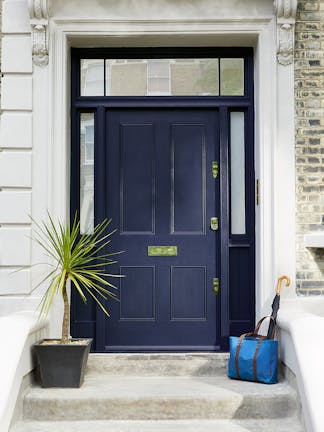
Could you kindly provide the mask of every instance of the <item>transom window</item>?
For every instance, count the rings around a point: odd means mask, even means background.
[[[244,73],[244,58],[218,58],[174,58],[134,59],[80,59],[80,96],[86,96],[241,96],[245,96]]]

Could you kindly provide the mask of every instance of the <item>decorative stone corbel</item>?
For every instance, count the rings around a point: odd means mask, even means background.
[[[294,29],[296,16],[297,6],[297,0],[274,0],[274,4],[277,18],[277,56],[278,62],[282,65],[288,65],[293,63],[294,57]]]
[[[48,30],[49,8],[49,0],[28,0],[31,28],[32,26],[32,51],[33,63],[38,66],[46,66],[48,63]]]

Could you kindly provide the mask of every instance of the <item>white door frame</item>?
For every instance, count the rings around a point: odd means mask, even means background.
[[[272,16],[240,20],[235,19],[169,20],[103,20],[49,19],[49,68],[35,67],[33,76],[35,85],[33,93],[34,111],[37,115],[38,133],[34,133],[35,148],[41,148],[41,142],[49,142],[48,151],[44,151],[43,158],[34,156],[35,179],[48,178],[47,207],[55,217],[68,218],[70,203],[70,47],[109,46],[125,46],[145,46],[149,45],[162,46],[254,46],[255,124],[255,163],[256,177],[260,183],[260,203],[256,208],[256,316],[269,311],[269,305],[273,296],[276,278],[283,273],[295,278],[295,161],[294,138],[294,73],[293,64],[282,65],[277,62],[277,18],[274,11]],[[43,215],[40,202],[34,199],[33,215]],[[44,94],[48,94],[50,101],[49,109],[44,109]],[[288,294],[294,295],[294,287]],[[53,333],[57,330],[54,322]],[[48,163],[44,164],[45,155]]]

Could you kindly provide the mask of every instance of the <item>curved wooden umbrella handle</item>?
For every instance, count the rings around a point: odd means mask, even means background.
[[[288,276],[285,275],[281,276],[278,280],[276,290],[276,292],[279,296],[280,292],[282,283],[285,279],[286,283],[286,286],[289,286],[290,284],[290,278]]]

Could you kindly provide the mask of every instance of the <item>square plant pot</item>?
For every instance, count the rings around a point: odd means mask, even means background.
[[[83,381],[92,339],[71,339],[71,343],[67,344],[62,344],[55,340],[45,339],[33,345],[38,359],[41,382],[43,388],[55,387],[74,388],[78,388],[82,385]],[[52,340],[53,344],[50,343]]]

